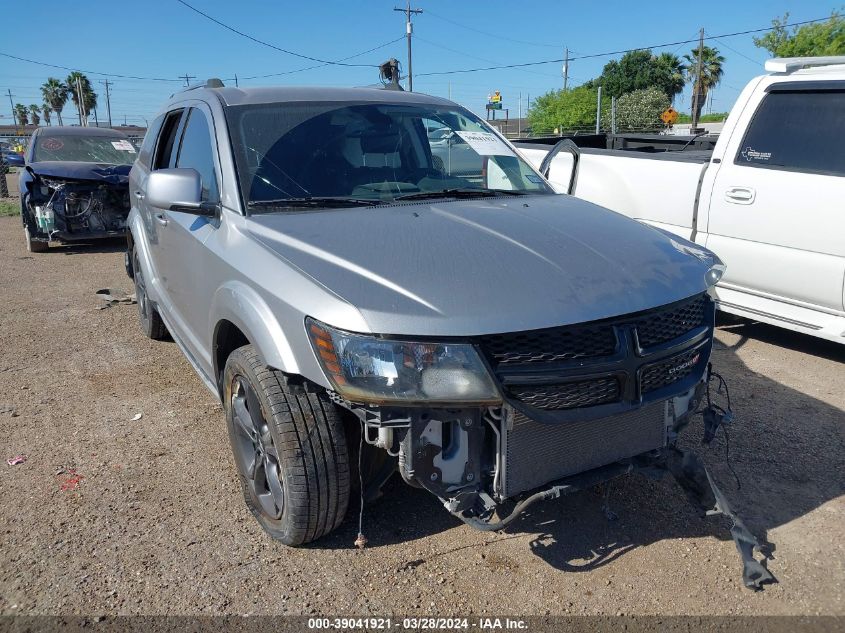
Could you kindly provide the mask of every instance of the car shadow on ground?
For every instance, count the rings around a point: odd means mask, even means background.
[[[70,244],[53,245],[45,253],[49,255],[82,255],[94,253],[120,253],[126,251],[127,245],[125,238],[116,237],[107,239],[93,240],[89,242],[77,242]]]
[[[709,448],[700,444],[704,426],[698,415],[685,431],[680,445],[699,454],[722,491],[751,530],[765,542],[772,530],[801,517],[845,493],[845,414],[842,410],[749,370],[735,352],[747,340],[741,336],[730,348],[717,341],[713,356],[714,368],[728,377],[736,419],[729,430],[730,461],[742,484],[739,490],[726,461],[726,439],[721,430]],[[553,501],[537,504],[505,530],[506,535],[528,539],[527,548],[556,569],[574,572],[593,570],[610,563],[634,549],[665,540],[710,537],[730,541],[730,521],[722,516],[702,517],[670,475],[658,481],[633,473],[602,486]],[[410,488],[395,474],[378,503],[364,508],[363,527],[371,548],[409,542],[460,526],[461,522],[447,513],[437,499],[423,490]],[[789,347],[831,358],[843,358],[837,345],[749,324],[748,332],[778,345],[781,338]],[[349,548],[358,533],[358,500],[352,499],[347,519],[340,530],[312,545],[319,548]],[[429,558],[453,552],[448,551],[409,557],[406,566],[420,566]],[[609,521],[602,509],[608,486],[609,507],[618,517]],[[777,542],[770,567],[777,577]],[[691,555],[683,547],[678,556]]]

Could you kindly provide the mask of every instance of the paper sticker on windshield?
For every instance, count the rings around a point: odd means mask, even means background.
[[[525,178],[531,182],[535,184],[542,184],[542,178],[534,174],[525,174]]]
[[[41,148],[50,151],[60,150],[63,146],[63,142],[57,138],[46,138],[40,144]]]
[[[750,161],[754,160],[759,161],[769,161],[772,156],[772,152],[762,152],[754,149],[749,146],[741,151],[741,155],[746,161]]]
[[[486,132],[455,131],[476,153],[482,156],[495,156],[499,155],[508,156],[513,156],[514,152],[498,137],[494,134]]]
[[[132,153],[136,153],[134,146],[130,142],[126,140],[120,140],[118,141],[112,141],[111,143],[114,148],[118,150],[125,151]]]

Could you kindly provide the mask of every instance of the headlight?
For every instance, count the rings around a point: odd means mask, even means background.
[[[497,404],[502,400],[492,379],[474,347],[466,344],[416,342],[384,339],[337,330],[308,317],[305,324],[318,359],[335,390],[350,401],[376,404],[441,403],[480,404]]]
[[[708,288],[715,286],[721,279],[726,269],[725,264],[713,264],[705,274],[705,281]]]

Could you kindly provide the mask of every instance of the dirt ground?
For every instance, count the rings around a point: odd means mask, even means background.
[[[450,517],[429,494],[392,480],[383,498],[364,512],[364,529],[370,544],[363,552],[355,549],[357,501],[340,530],[307,548],[290,549],[270,541],[249,514],[241,498],[221,410],[173,343],[146,340],[138,327],[135,306],[120,305],[100,311],[99,288],[133,289],[122,268],[122,244],[53,249],[47,254],[27,254],[18,218],[0,218],[0,581],[0,614],[328,614],[332,615],[609,614],[845,614],[845,347],[755,324],[721,325],[713,361],[730,385],[737,417],[730,436],[732,461],[743,485],[738,492],[726,466],[724,437],[701,451],[719,484],[754,531],[777,545],[769,566],[780,582],[756,594],[742,587],[740,561],[723,519],[698,517],[674,482],[628,477],[613,485],[611,503],[619,519],[609,523],[600,510],[602,495],[595,490],[541,505],[502,534],[479,533]],[[702,434],[698,421],[687,431],[686,444],[696,446]],[[28,456],[24,464],[8,466],[5,459],[20,454]]]

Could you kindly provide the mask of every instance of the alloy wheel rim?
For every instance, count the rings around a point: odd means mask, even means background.
[[[284,508],[284,487],[281,480],[281,471],[278,453],[268,424],[264,417],[256,392],[245,378],[238,376],[233,383],[231,406],[232,410],[232,419],[236,435],[235,448],[239,470],[246,481],[252,496],[258,503],[263,513],[270,518],[277,520],[281,518]]]

